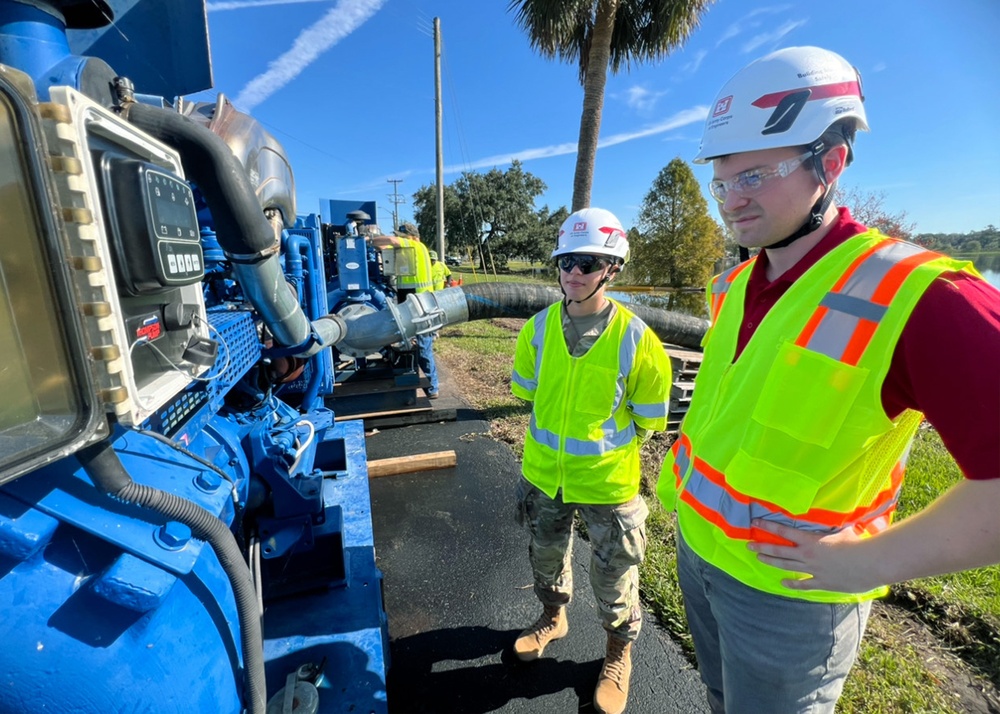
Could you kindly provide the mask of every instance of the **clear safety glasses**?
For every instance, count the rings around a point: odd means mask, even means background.
[[[765,191],[768,186],[773,185],[769,180],[777,177],[782,178],[786,177],[796,170],[807,160],[812,157],[812,152],[806,152],[796,157],[781,162],[773,168],[763,167],[745,171],[728,180],[714,180],[709,183],[709,189],[711,194],[720,204],[725,202],[730,192],[736,193],[743,197],[752,197]]]
[[[561,270],[568,273],[572,271],[574,267],[579,267],[582,274],[586,275],[609,266],[611,264],[604,258],[599,256],[583,254],[566,254],[558,257],[558,265]]]

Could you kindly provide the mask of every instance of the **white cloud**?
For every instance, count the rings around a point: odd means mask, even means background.
[[[791,5],[779,5],[757,8],[752,10],[737,22],[729,25],[717,41],[715,46],[718,47],[726,41],[758,27],[762,24],[760,20],[753,19],[761,15],[779,14],[787,11],[791,9]]]
[[[386,0],[340,0],[335,7],[314,24],[301,32],[294,42],[292,48],[276,59],[270,62],[266,71],[253,78],[239,93],[232,102],[242,111],[248,112],[289,83],[322,54],[358,28],[380,9]]]
[[[741,51],[744,53],[749,53],[764,45],[772,45],[797,28],[805,24],[806,20],[799,20],[786,22],[774,32],[759,34],[752,38],[742,46]]]
[[[284,5],[321,2],[330,2],[330,0],[233,0],[225,1],[218,2],[208,2],[205,9],[209,12],[235,10],[278,5]]]
[[[875,73],[883,71],[888,68],[886,62],[878,62],[872,67],[871,72]]]
[[[682,67],[682,72],[691,75],[695,74],[704,60],[705,60],[708,55],[708,50],[700,50],[695,53],[693,58]]]
[[[658,99],[666,94],[666,92],[654,92],[638,85],[629,88],[622,93],[618,93],[613,96],[617,99],[623,99],[625,103],[630,109],[643,114],[647,114],[652,111]]]
[[[445,173],[453,173],[508,164],[514,160],[523,161],[577,153],[578,143],[574,141],[550,146],[524,150],[487,157],[465,165],[445,166]],[[664,121],[637,131],[613,135],[599,141],[598,145],[599,149],[659,134],[694,123],[704,121],[708,113],[708,106],[699,105],[694,107],[678,112]]]

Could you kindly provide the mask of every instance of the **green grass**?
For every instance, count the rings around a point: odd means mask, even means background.
[[[484,272],[468,263],[452,268],[452,279],[462,278],[464,285],[473,284],[480,282],[516,282],[537,284],[556,285],[556,278],[554,270],[536,264],[533,269],[527,262],[523,264],[511,262],[506,272],[499,272],[495,275],[490,271]]]
[[[1000,565],[965,573],[918,580],[893,587],[889,601],[908,610],[929,626],[929,631],[917,629],[897,611],[879,604],[873,612],[857,663],[847,681],[838,709],[839,714],[959,714],[967,709],[955,694],[971,674],[1000,686]],[[486,320],[444,328],[435,349],[458,375],[465,394],[491,422],[491,433],[520,453],[530,407],[509,394],[509,380],[516,338],[509,328]],[[674,549],[674,514],[666,512],[653,494],[646,492],[651,514],[647,523],[648,545],[646,558],[640,569],[640,585],[645,603],[690,657],[694,657],[676,574],[676,555]],[[917,433],[898,507],[898,519],[919,511],[963,477],[934,430],[927,428]],[[643,451],[644,483],[652,483],[669,440],[658,434]],[[949,680],[960,683],[949,687]]]
[[[922,429],[915,440],[898,507],[897,518],[904,518],[923,509],[940,494],[963,478],[957,465],[945,448],[938,434],[931,429]],[[915,581],[911,584],[934,596],[943,598],[962,607],[974,615],[992,617],[1000,624],[1000,565],[966,572]]]
[[[448,339],[439,340],[435,345],[435,351],[447,354],[466,352],[492,357],[502,355],[508,357],[512,364],[517,335],[509,330],[495,325],[489,320],[478,320],[473,322],[466,322],[444,328],[441,334]]]

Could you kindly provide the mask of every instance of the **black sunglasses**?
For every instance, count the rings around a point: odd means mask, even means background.
[[[606,259],[595,255],[579,254],[566,254],[558,257],[558,265],[561,270],[565,272],[571,272],[574,267],[579,267],[582,274],[586,275],[609,266],[610,264]]]

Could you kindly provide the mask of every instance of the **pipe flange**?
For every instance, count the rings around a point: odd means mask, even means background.
[[[351,303],[341,308],[334,314],[340,317],[347,324],[363,316],[379,312],[375,307],[368,303]],[[353,347],[346,340],[336,343],[336,349],[342,354],[358,359],[366,358],[373,350]]]

